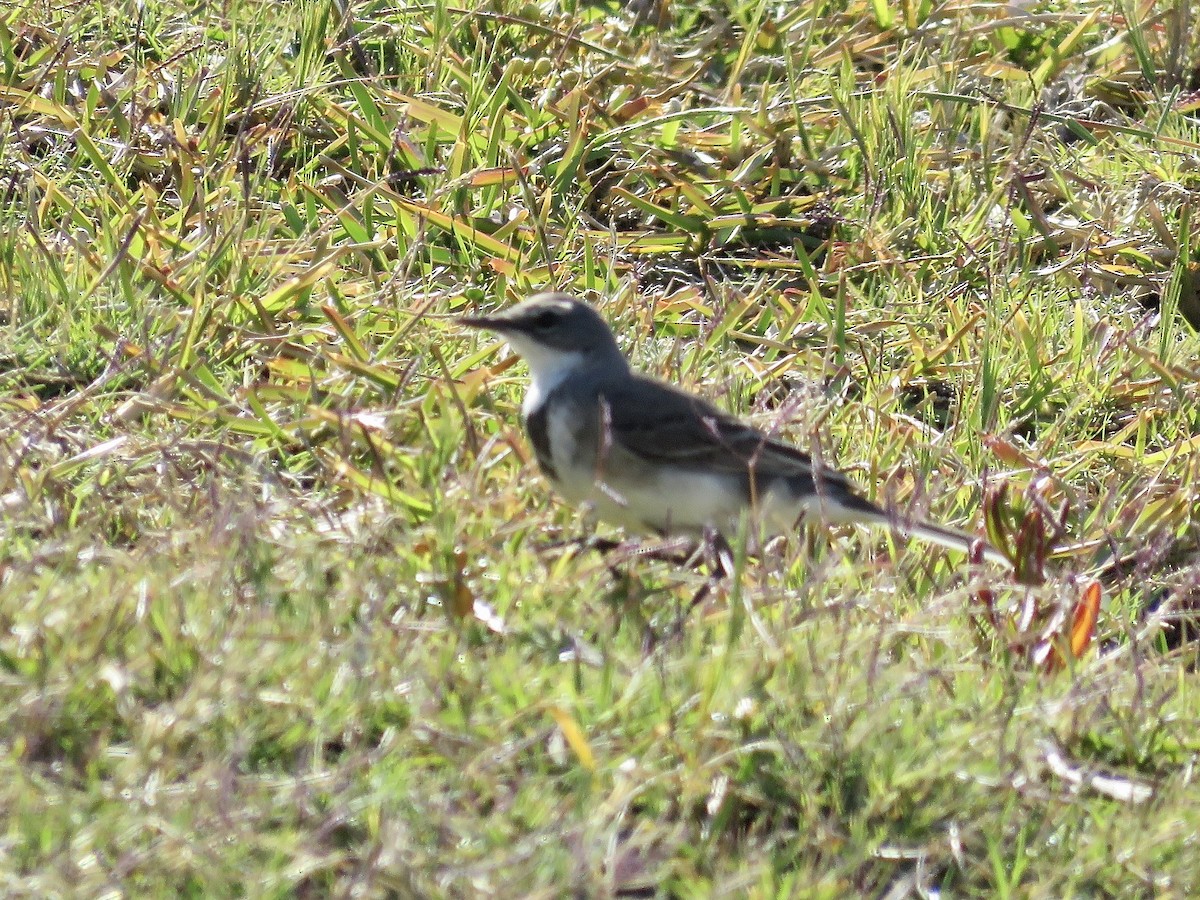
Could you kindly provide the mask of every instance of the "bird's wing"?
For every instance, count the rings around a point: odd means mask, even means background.
[[[655,380],[641,376],[601,392],[607,403],[608,424],[619,443],[634,454],[647,460],[734,474],[753,474],[759,481],[780,478],[813,480],[854,493],[852,484],[840,472],[815,465],[809,455],[746,424],[702,399]]]
[[[899,531],[942,545],[972,553],[980,546],[985,557],[1010,567],[1012,563],[992,546],[968,533],[926,522],[897,519],[863,496],[847,478],[838,471],[815,464],[809,455],[744,423],[707,402],[664,383],[640,376],[601,388],[599,399],[607,405],[601,409],[613,436],[628,453],[650,462],[668,463],[709,472],[723,472],[745,476],[749,490],[754,491],[754,484],[766,487],[778,479],[786,480],[796,495],[815,494],[830,503],[825,512],[834,520],[893,525]]]

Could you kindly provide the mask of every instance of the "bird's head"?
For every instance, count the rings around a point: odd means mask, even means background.
[[[569,368],[597,365],[625,368],[626,364],[609,326],[596,309],[588,304],[561,293],[541,293],[514,307],[493,315],[461,318],[459,322],[467,326],[491,330],[502,336],[517,354],[524,358],[536,378]]]

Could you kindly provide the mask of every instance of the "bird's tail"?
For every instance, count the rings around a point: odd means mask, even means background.
[[[907,521],[901,516],[893,515],[870,501],[847,492],[840,496],[822,498],[823,502],[819,503],[821,513],[828,521],[850,523],[857,523],[890,528],[903,535],[917,538],[934,544],[966,553],[970,558],[981,551],[984,560],[1012,569],[1014,564],[1006,556],[984,539],[964,531],[939,525],[926,521]]]
[[[984,560],[1002,565],[1009,570],[1013,568],[1012,561],[983,538],[968,533],[927,522],[907,523],[899,522],[889,518],[888,523],[902,533],[945,547],[966,552],[969,557],[980,551]]]

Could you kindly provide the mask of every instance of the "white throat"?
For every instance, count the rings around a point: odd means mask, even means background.
[[[505,338],[513,350],[524,359],[530,369],[531,381],[522,405],[522,413],[527,417],[534,413],[543,403],[548,395],[570,375],[582,367],[584,363],[582,352],[564,351],[548,347],[521,334],[508,334]]]

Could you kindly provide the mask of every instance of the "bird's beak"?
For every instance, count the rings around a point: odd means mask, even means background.
[[[467,317],[461,317],[456,320],[458,324],[469,327],[499,331],[503,331],[505,326],[504,320],[498,317],[476,316],[469,316]]]
[[[473,328],[490,330],[502,336],[523,333],[528,330],[528,325],[523,321],[504,314],[489,316],[473,316],[461,317],[456,320],[458,324]]]

